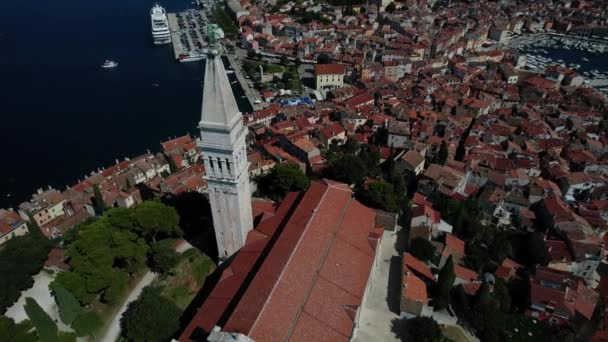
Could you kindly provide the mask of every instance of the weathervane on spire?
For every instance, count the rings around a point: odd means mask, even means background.
[[[224,33],[222,29],[216,24],[208,24],[207,27],[207,37],[209,44],[208,52],[215,56],[220,54],[222,47],[221,42],[220,44],[220,39],[224,38]]]

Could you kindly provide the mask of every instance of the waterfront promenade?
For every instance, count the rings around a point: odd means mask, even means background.
[[[254,111],[259,110],[264,108],[268,105],[261,97],[259,92],[251,86],[249,84],[243,73],[241,63],[236,59],[234,55],[226,54],[229,62],[242,88],[245,95]]]

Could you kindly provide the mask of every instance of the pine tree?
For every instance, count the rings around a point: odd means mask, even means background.
[[[71,325],[78,315],[81,313],[82,309],[78,301],[73,294],[68,291],[64,286],[59,283],[53,283],[52,288],[53,292],[55,296],[55,300],[58,306],[60,317],[63,322],[68,325]]]
[[[39,337],[42,342],[57,342],[57,334],[58,330],[57,325],[51,318],[39,305],[32,297],[26,297],[26,303],[24,307],[26,313],[28,317],[36,329],[38,333]]]
[[[93,188],[94,192],[94,200],[95,208],[98,214],[100,214],[104,212],[106,208],[106,205],[103,199],[103,196],[99,187],[96,183]]]
[[[437,286],[437,295],[435,303],[435,308],[439,310],[447,307],[449,302],[449,296],[455,279],[454,266],[452,256],[450,256],[441,270],[439,274]]]

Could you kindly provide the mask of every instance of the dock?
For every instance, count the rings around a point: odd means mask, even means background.
[[[193,61],[199,60],[204,58],[203,50],[207,44],[205,40],[206,34],[206,26],[209,21],[206,15],[205,11],[191,9],[186,11],[177,13],[168,13],[168,19],[169,27],[171,34],[174,53],[176,59],[182,62]]]
[[[260,95],[259,91],[250,86],[248,81],[245,77],[242,70],[241,65],[237,63],[233,55],[227,54],[228,60],[245,95],[254,111],[259,110],[265,108],[268,104],[264,102]]]

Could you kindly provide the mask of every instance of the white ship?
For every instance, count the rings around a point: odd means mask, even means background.
[[[154,44],[160,45],[161,44],[166,44],[171,42],[171,36],[167,17],[166,12],[164,8],[158,4],[154,4],[156,5],[151,9],[150,13],[151,17],[151,23],[152,33]]]
[[[114,61],[110,60],[105,60],[101,67],[104,68],[108,69],[109,68],[113,68],[118,66],[118,63]]]

